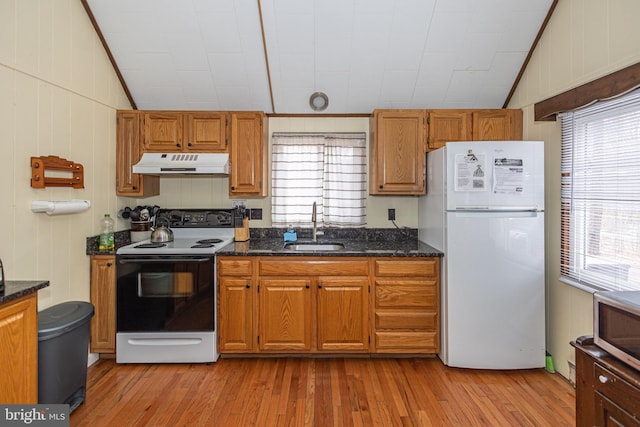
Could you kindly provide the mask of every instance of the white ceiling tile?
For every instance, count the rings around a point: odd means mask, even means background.
[[[427,41],[425,47],[425,52],[457,52],[464,47],[466,28],[467,23],[473,16],[469,13],[462,12],[460,13],[441,12],[434,14],[434,18],[430,27]]]
[[[463,47],[460,51],[456,65],[456,69],[461,70],[488,70],[495,55],[500,38],[499,34],[495,33],[468,33]]]
[[[417,74],[417,71],[408,71],[390,70],[384,72],[381,94],[381,99],[384,103],[388,101],[395,102],[410,103],[413,95],[413,90]]]
[[[236,53],[242,50],[241,38],[238,31],[235,14],[231,13],[211,13],[207,14],[203,14],[198,17],[198,23],[203,44],[207,53]]]
[[[548,10],[551,0],[337,0],[182,0],[87,0],[136,104],[141,108],[257,109],[270,112],[273,101],[277,113],[309,113],[308,98],[313,90],[322,90],[331,95],[329,111],[333,113],[368,113],[375,108],[441,108],[458,106],[491,108],[501,106]],[[268,57],[271,86],[270,93],[265,46]]]

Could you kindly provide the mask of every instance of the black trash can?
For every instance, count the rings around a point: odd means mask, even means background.
[[[87,365],[89,347],[90,325],[90,320],[94,313],[94,306],[88,302],[72,301],[59,304],[48,308],[38,313],[38,403],[43,404],[70,404],[70,412],[85,401]]]

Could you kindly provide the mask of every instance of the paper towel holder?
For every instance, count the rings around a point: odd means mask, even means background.
[[[31,157],[31,165],[32,171],[31,184],[31,188],[61,187],[84,188],[83,165],[57,156],[42,156],[40,157]],[[55,171],[71,173],[72,177],[48,177],[45,175],[46,171]]]
[[[49,215],[68,214],[82,212],[88,209],[91,204],[89,200],[73,199],[67,200],[44,200],[32,201],[31,206],[31,210],[35,213],[45,213]]]

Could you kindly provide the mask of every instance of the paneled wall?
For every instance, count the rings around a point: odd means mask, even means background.
[[[85,237],[99,233],[99,221],[104,213],[116,214],[118,201],[115,194],[115,110],[131,108],[104,50],[79,0],[7,0],[0,3],[0,252],[7,280],[49,279],[51,286],[39,292],[39,309],[68,300],[89,300],[89,261],[85,253]],[[49,188],[36,190],[30,187],[30,156],[56,155],[84,165],[85,189]],[[89,199],[92,207],[83,213],[54,216],[31,212],[32,200],[60,200],[69,198]],[[119,221],[116,229],[124,228],[125,224]]]
[[[533,108],[535,103],[640,61],[640,28],[635,21],[640,14],[640,3],[636,0],[560,0],[555,11],[509,106],[509,108],[524,108],[524,139],[541,139],[545,141],[546,175],[546,217],[547,347],[553,358],[556,370],[567,377],[571,376],[568,361],[574,361],[573,349],[568,343],[579,336],[592,333],[592,295],[559,281],[560,265],[560,122],[535,122]]]

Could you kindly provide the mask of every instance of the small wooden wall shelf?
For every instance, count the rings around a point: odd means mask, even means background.
[[[31,157],[32,176],[31,181],[31,188],[59,187],[84,188],[84,178],[82,165],[57,156],[42,156],[40,157]],[[71,177],[67,178],[59,177],[46,177],[46,171],[58,171],[71,173]]]

